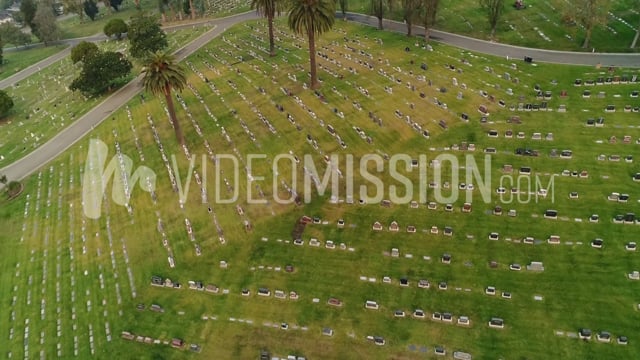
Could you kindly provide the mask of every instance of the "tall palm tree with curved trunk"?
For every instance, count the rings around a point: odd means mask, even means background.
[[[330,30],[334,24],[335,18],[336,3],[335,0],[291,0],[288,17],[288,25],[291,30],[301,35],[307,35],[309,44],[311,83],[311,88],[314,89],[318,88],[316,61],[315,38],[321,34]]]
[[[252,0],[251,5],[251,9],[255,9],[257,13],[266,18],[268,22],[268,27],[270,47],[270,56],[275,56],[274,34],[273,23],[275,16],[279,16],[284,8],[284,0]]]
[[[164,94],[167,105],[171,122],[174,128],[177,140],[181,146],[185,145],[185,141],[180,124],[177,119],[171,91],[175,90],[180,91],[186,86],[186,78],[184,69],[176,63],[174,56],[168,54],[163,52],[156,52],[151,54],[146,60],[142,72],[144,74],[143,81],[144,89],[156,95]]]

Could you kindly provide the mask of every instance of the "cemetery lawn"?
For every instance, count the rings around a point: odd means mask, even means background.
[[[67,47],[63,45],[58,46],[42,47],[27,49],[19,49],[15,51],[5,51],[3,55],[4,61],[0,69],[0,80],[7,78],[42,60],[59,52]]]
[[[82,66],[72,64],[68,56],[13,86],[5,90],[14,100],[15,105],[8,116],[0,120],[0,168],[24,156],[53,137],[72,122],[97,104],[103,101],[105,97],[91,98],[85,98],[81,93],[69,91],[67,87],[80,71]],[[208,26],[199,26],[192,29],[177,30],[168,32],[169,51],[173,52],[212,28]],[[129,43],[125,40],[117,41],[111,40],[99,43],[100,47],[106,51],[126,51]],[[134,61],[134,67],[127,81],[132,79],[140,73],[141,65]],[[42,95],[37,97],[32,96],[35,92]]]
[[[513,1],[505,1],[505,9],[496,29],[496,38],[497,42],[529,47],[559,50],[590,51],[595,48],[597,52],[636,52],[638,48],[634,49],[629,48],[635,34],[635,28],[640,22],[640,14],[633,10],[633,0],[614,0],[607,26],[599,26],[594,29],[591,44],[588,49],[582,49],[584,34],[581,26],[564,25],[562,20],[566,5],[572,3],[561,0],[533,1],[523,1],[529,8],[517,11],[513,6]],[[480,9],[477,0],[450,0],[441,2],[437,22],[436,29],[488,40],[490,35],[490,28],[484,11]],[[349,1],[349,11],[371,14],[371,2],[367,0]],[[395,5],[391,12],[387,11],[384,17],[403,22],[403,17],[400,5]]]
[[[628,280],[627,274],[640,268],[637,252],[625,251],[625,243],[639,239],[640,226],[613,223],[614,216],[637,210],[637,159],[623,159],[637,153],[639,98],[630,96],[638,87],[638,69],[600,69],[507,61],[432,43],[433,52],[400,35],[342,22],[318,41],[321,86],[318,96],[306,88],[308,55],[304,39],[291,35],[282,19],[277,22],[278,57],[268,58],[265,21],[237,25],[184,61],[189,83],[175,103],[190,153],[196,155],[195,169],[190,169],[184,151],[178,146],[160,97],[137,97],[94,130],[90,137],[106,143],[115,169],[125,167],[116,151],[131,158],[134,170],[143,164],[157,174],[155,199],[128,178],[126,186],[132,190],[131,212],[114,202],[108,185],[98,220],[83,217],[81,180],[87,170],[87,137],[25,181],[25,193],[11,203],[0,203],[0,219],[6,230],[0,233],[6,256],[0,260],[0,297],[10,315],[0,326],[0,349],[17,358],[32,356],[94,358],[255,359],[263,348],[280,357],[295,353],[311,359],[357,359],[422,358],[441,345],[447,352],[466,351],[476,358],[631,359],[640,357],[640,339],[637,334],[639,281]],[[321,177],[327,167],[324,154],[339,154],[339,169],[346,175],[345,154],[353,154],[356,164],[366,154],[407,154],[410,160],[426,154],[427,182],[435,182],[447,197],[466,180],[463,166],[470,167],[469,154],[484,175],[485,164],[492,180],[473,178],[472,212],[462,213],[465,189],[446,212],[444,200],[432,211],[427,205],[437,194],[413,168],[400,173],[427,188],[426,200],[414,193],[417,209],[405,204],[358,204],[358,194],[349,205],[341,182],[338,202],[313,190],[309,204],[278,204],[273,197],[289,198],[292,184],[301,196],[304,191],[304,154],[310,155]],[[183,207],[170,181],[171,155],[175,155],[182,187],[187,174],[193,174]],[[611,332],[611,343],[573,339],[580,328]],[[301,216],[317,217],[319,224],[308,224],[301,235],[304,245],[293,245],[292,232]],[[383,199],[389,199],[388,184],[398,185],[402,197],[404,185],[389,175],[385,161]],[[182,283],[181,290],[151,285],[152,275]],[[238,183],[234,182],[232,161],[219,156],[215,164],[210,154],[239,155]],[[218,293],[189,289],[189,280],[218,286]],[[575,79],[592,80],[611,78],[610,85],[574,86]],[[373,197],[374,186],[355,169],[354,186],[366,185]],[[430,320],[433,312],[453,313],[454,323]],[[266,159],[254,159],[249,171],[256,180],[248,183],[247,154],[266,154]],[[438,167],[428,165],[440,154],[449,154],[459,166],[443,160]],[[301,163],[280,158],[277,172],[271,168],[278,154],[296,155]],[[504,330],[487,327],[492,317],[504,318]],[[631,194],[627,202],[606,200],[610,193]],[[164,344],[174,338],[184,339],[186,347],[180,350]],[[587,119],[604,117],[604,127],[587,126]],[[543,262],[544,272],[526,270],[526,264]],[[539,156],[515,155],[517,148],[536,150]],[[204,204],[196,175],[205,186],[209,205]],[[367,336],[383,336],[386,345],[377,347]],[[238,200],[227,204],[213,199],[230,197],[238,190]],[[558,220],[542,218],[548,209],[558,210]],[[470,326],[455,325],[459,316],[469,316]],[[537,98],[535,88],[551,92],[549,99]],[[595,237],[605,240],[601,250],[589,245]],[[377,301],[379,310],[365,310],[366,300]],[[415,308],[426,312],[425,320],[411,317]],[[551,234],[561,236],[559,245],[546,243]],[[628,346],[615,343],[619,335],[630,337]],[[249,204],[248,188],[253,199],[270,200],[264,204]],[[478,110],[482,104],[490,114],[484,122]],[[508,182],[506,165],[512,165],[514,183]],[[430,281],[429,290],[416,286],[421,278]],[[503,185],[508,193],[501,200],[495,189]],[[270,289],[270,297],[256,295],[260,287]],[[199,344],[201,353],[190,353],[188,344]],[[329,298],[340,299],[342,307],[327,305]],[[335,330],[332,337],[321,335],[324,326]],[[398,233],[388,230],[392,220],[400,224]],[[123,330],[142,338],[121,339]],[[495,148],[486,165],[483,150]],[[284,290],[287,299],[274,298],[275,290]],[[450,265],[440,261],[444,253],[452,255]],[[489,285],[497,289],[495,297],[484,293]],[[571,158],[559,158],[562,150],[572,150]],[[510,263],[523,265],[520,271],[509,270]],[[522,167],[531,167],[531,175],[519,174]],[[405,318],[393,317],[396,310],[405,310]],[[615,105],[616,112],[604,113],[606,105]],[[381,222],[382,231],[371,230],[375,221]],[[152,303],[161,306],[163,313],[150,310]],[[548,189],[547,197],[536,196],[541,188]],[[442,235],[446,226],[453,230],[452,236]],[[488,240],[491,232],[498,232],[498,240]],[[511,188],[520,188],[509,203]],[[475,151],[458,149],[474,143]],[[597,223],[588,220],[592,214],[600,215]],[[524,244],[525,237],[533,237],[535,244]],[[491,214],[499,204],[504,214]],[[312,238],[319,240],[319,247],[309,245]],[[291,291],[298,293],[298,300],[288,298]],[[545,102],[548,111],[534,110]],[[488,199],[479,190],[487,185]],[[581,95],[591,88],[590,99]]]
[[[96,15],[96,19],[93,21],[84,14],[83,19],[76,15],[70,17],[63,20],[58,21],[58,25],[61,31],[63,39],[77,38],[99,34],[103,34],[104,27],[111,19],[120,18],[127,22],[134,15],[138,12],[133,2],[123,3],[124,4],[120,7],[120,11],[116,12],[111,8],[107,9],[101,6],[99,8],[99,14]],[[143,10],[150,10],[154,8],[151,1],[141,0],[141,5]]]
[[[118,12],[99,6],[99,13],[93,22],[86,16],[81,20],[79,16],[75,15],[58,22],[60,28],[62,32],[62,38],[68,39],[89,36],[103,33],[104,26],[112,19],[119,18],[129,22],[130,18],[138,12],[133,2],[125,2],[120,8]],[[229,0],[223,2],[211,0],[206,16],[212,18],[221,17],[248,11],[249,8],[247,0]],[[171,11],[167,10],[167,15],[168,22],[161,24],[165,26],[178,25],[183,23],[187,23],[191,21],[188,15],[183,15],[183,21],[178,21],[178,14],[174,15]],[[157,1],[145,0],[140,0],[142,11],[157,13]],[[230,6],[224,11],[219,11],[218,7],[223,3]],[[194,21],[201,21],[203,17],[199,17]]]

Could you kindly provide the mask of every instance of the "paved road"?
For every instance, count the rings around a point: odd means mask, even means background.
[[[29,154],[10,165],[0,169],[0,174],[5,174],[9,180],[22,180],[42,166],[52,160],[83,137],[104,120],[109,118],[110,114],[119,108],[142,90],[142,75],[139,76],[95,107],[53,138]],[[255,12],[251,12],[211,21],[207,21],[215,27],[175,52],[177,60],[182,60],[219,35],[235,23],[257,18]],[[183,25],[192,28],[193,24]]]
[[[640,67],[640,54],[626,53],[603,53],[573,52],[526,48],[471,38],[466,36],[449,33],[432,29],[430,39],[477,52],[516,59],[522,59],[526,56],[532,57],[534,61],[564,64],[585,65],[594,66],[598,64],[605,66]],[[70,53],[70,48],[81,41],[88,41],[95,42],[108,40],[103,33],[88,37],[63,40],[57,44],[68,44],[68,48],[27,68],[8,78],[0,81],[0,89],[3,89],[62,59]],[[377,27],[377,18],[371,16],[355,13],[348,13],[349,20]],[[207,19],[195,22],[164,27],[165,30],[177,30],[205,24],[215,24],[221,20],[217,19],[211,20]],[[406,24],[386,19],[383,21],[385,29],[406,34]],[[257,18],[253,12],[225,18],[234,21],[225,25],[230,26],[237,22]],[[419,35],[424,32],[424,27],[415,25],[412,32]],[[40,46],[42,44],[33,44],[28,47]],[[337,17],[342,18],[341,14],[337,12]]]
[[[128,101],[142,89],[140,75],[134,80],[106,99],[52,139],[34,151],[10,165],[0,170],[0,174],[4,174],[11,180],[22,180],[78,141],[112,113]],[[636,67],[640,66],[640,54],[612,54],[567,52],[532,49],[490,42],[434,30],[431,37],[435,40],[473,51],[518,59],[528,56],[536,61],[569,64]],[[206,24],[214,24],[215,28],[204,34],[176,52],[177,58],[180,60],[188,56],[236,23],[258,18],[254,11],[224,18],[179,25],[166,29],[172,30]],[[0,82],[0,88],[8,86],[61,59],[69,53],[69,48],[26,69],[15,75]],[[366,15],[349,13],[348,18],[353,21],[377,27],[377,18]],[[405,32],[407,27],[402,23],[384,19],[385,28],[392,31]],[[64,40],[64,42],[71,45],[83,40],[90,41],[100,41],[106,39],[104,35],[96,35],[88,38]],[[418,34],[424,30],[421,26],[414,26],[414,33]]]
[[[430,39],[461,48],[482,53],[521,60],[526,56],[530,57],[536,62],[546,62],[551,63],[596,66],[594,65],[625,67],[640,67],[640,54],[626,53],[607,53],[575,52],[559,51],[527,48],[481,40],[455,34],[433,30],[430,33]],[[376,27],[378,26],[378,19],[374,17],[355,13],[348,13],[347,19]],[[398,32],[406,33],[406,24],[400,22],[384,19],[383,23],[384,29]],[[424,27],[415,25],[412,30],[413,34],[424,34]]]

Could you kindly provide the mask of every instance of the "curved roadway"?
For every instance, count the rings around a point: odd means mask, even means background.
[[[50,140],[29,154],[0,170],[0,174],[6,175],[9,180],[22,180],[53,159],[83,137],[112,113],[134,97],[142,89],[141,75],[136,78],[92,109]],[[487,54],[522,59],[527,55],[537,61],[566,64],[640,67],[640,54],[577,53],[526,48],[490,42],[449,33],[433,30],[431,36],[434,40],[458,47]],[[258,18],[254,11],[222,18],[164,28],[168,30],[173,30],[206,24],[213,25],[213,29],[207,32],[174,53],[179,61],[190,55],[222,33],[229,27],[237,23]],[[0,88],[5,88],[60,60],[70,53],[70,47],[0,82]],[[377,18],[349,12],[348,19],[357,22],[377,27]],[[405,33],[406,25],[397,21],[384,20],[385,29]],[[89,37],[61,41],[72,46],[80,41],[99,41],[107,39],[103,34]],[[414,33],[418,34],[424,30],[421,26],[414,26]]]
[[[630,67],[640,67],[640,53],[599,53],[562,51],[528,48],[476,39],[461,35],[435,30],[430,30],[430,39],[457,47],[486,54],[523,60],[525,56],[531,57],[534,61],[563,64],[595,66],[599,64],[603,66]],[[376,17],[355,13],[346,13],[349,20],[376,27],[379,25]],[[406,24],[391,20],[383,19],[384,29],[396,32],[406,33]],[[413,26],[412,34],[423,35],[425,29],[421,26]]]

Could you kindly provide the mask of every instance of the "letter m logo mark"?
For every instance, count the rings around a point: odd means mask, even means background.
[[[107,165],[108,147],[103,141],[96,139],[90,139],[83,177],[82,188],[82,203],[84,215],[92,219],[98,219],[101,215],[102,202],[105,195],[105,189],[112,176],[112,199],[114,203],[123,206],[128,206],[131,195],[131,191],[137,181],[141,189],[146,192],[151,192],[155,190],[156,174],[149,168],[145,166],[140,166],[132,174],[133,162],[127,155],[119,153],[112,157]]]

